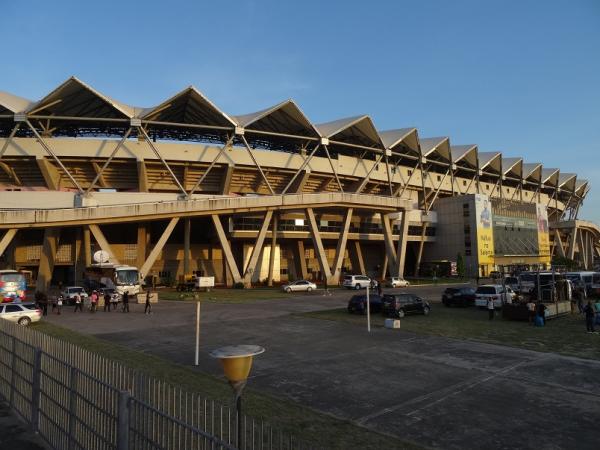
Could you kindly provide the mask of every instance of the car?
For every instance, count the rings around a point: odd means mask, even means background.
[[[517,277],[511,276],[506,276],[504,280],[504,284],[512,289],[513,291],[518,292],[519,290],[519,280]]]
[[[393,288],[402,287],[407,287],[411,284],[408,281],[402,278],[397,277],[393,277],[388,281],[388,286]]]
[[[282,286],[282,290],[288,293],[293,292],[299,292],[301,291],[306,292],[310,292],[317,289],[317,285],[311,281],[305,280],[298,280],[286,284]]]
[[[348,289],[357,289],[355,290],[366,288],[370,286],[372,282],[370,278],[364,275],[346,275],[343,281],[342,286]]]
[[[383,303],[382,312],[384,316],[397,318],[401,318],[408,314],[419,314],[428,315],[431,310],[430,304],[414,294],[406,294],[387,294],[383,296]]]
[[[75,295],[79,295],[83,303],[88,296],[83,287],[77,286],[69,286],[64,289],[61,293],[67,303],[71,305],[75,303]]]
[[[478,287],[475,293],[476,297],[475,302],[475,306],[483,308],[487,307],[487,302],[489,298],[493,299],[495,308],[501,308],[504,303],[511,303],[516,296],[510,287],[506,286],[506,291],[502,285],[497,284],[495,285],[483,285]]]
[[[503,278],[501,272],[497,271],[491,271],[489,275],[490,278],[495,280]]]
[[[33,303],[20,303],[16,304],[4,304],[0,305],[0,318],[18,323],[19,325],[26,326],[34,322],[38,322],[42,316],[42,310]]]
[[[475,288],[467,287],[451,287],[445,289],[442,295],[442,302],[446,307],[455,306],[472,306],[475,304],[476,292]]]
[[[121,296],[119,293],[118,294],[114,288],[101,288],[97,290],[99,297],[103,299],[107,293],[108,294],[110,295],[112,299],[116,299],[117,303],[121,301]]]
[[[366,309],[366,301],[367,295],[355,295],[349,300],[347,308],[349,313],[355,313],[366,314],[367,310]],[[381,312],[382,308],[382,297],[376,294],[370,294],[369,297],[369,309],[371,313]]]

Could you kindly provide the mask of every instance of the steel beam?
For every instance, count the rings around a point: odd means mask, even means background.
[[[343,262],[345,254],[346,249],[346,245],[353,212],[353,208],[348,208],[344,217],[342,228],[338,242],[335,256],[331,284],[338,284],[341,273],[341,269]]]
[[[381,222],[383,231],[384,243],[386,252],[388,259],[388,263],[394,269],[389,272],[395,273],[397,265],[396,253],[394,245],[393,236],[393,230],[388,217],[385,213],[380,213]]]
[[[143,279],[146,276],[156,260],[173,231],[180,218],[176,217],[170,220],[167,226],[156,244],[150,253],[148,257],[140,269],[140,274]]]
[[[244,283],[246,286],[250,286],[252,281],[252,277],[256,269],[258,261],[262,251],[264,242],[266,237],[269,225],[273,216],[273,210],[267,210],[261,227],[258,234],[257,238],[249,259],[248,264],[245,270],[244,277]]]
[[[216,156],[210,164],[206,170],[199,178],[188,194],[188,197],[192,197],[191,196],[201,184],[217,162],[227,148],[232,145],[233,141],[233,137],[229,137],[227,141],[221,148]]]
[[[335,168],[331,157],[327,145],[323,145],[324,148],[331,168],[337,183],[340,189],[340,192],[344,193],[343,187],[338,176],[337,171]]]
[[[0,241],[0,256],[2,256],[14,238],[17,232],[17,229],[8,229]]]
[[[242,283],[242,278],[239,271],[229,243],[226,235],[218,215],[214,214],[211,216],[223,253],[228,266],[232,276],[234,283]]]
[[[419,244],[416,261],[415,266],[415,270],[414,272],[416,277],[419,277],[421,258],[422,260],[422,255],[423,251],[426,232],[426,229],[428,224],[427,222],[423,222],[421,230],[421,232]]]
[[[396,270],[396,276],[402,278],[404,277],[404,273],[406,254],[406,249],[408,237],[409,220],[408,219],[408,211],[403,211],[402,216],[399,232],[399,237],[397,249]]]
[[[88,188],[85,193],[86,195],[90,193],[93,188],[94,188],[96,183],[101,179],[105,170],[112,160],[120,148],[125,142],[131,133],[132,129],[131,126],[126,132],[122,138],[117,144],[112,152],[109,157],[97,173],[96,176]]]
[[[313,210],[312,208],[306,208],[306,216],[309,223],[309,227],[311,236],[315,250],[316,255],[321,269],[321,271],[325,278],[327,284],[331,279],[331,272],[324,248],[318,228]]]
[[[239,135],[239,136],[242,140],[245,146],[247,151],[254,163],[266,184],[271,194],[274,195],[275,193],[270,184],[262,168],[256,159],[244,135]]]
[[[292,185],[294,181],[298,176],[306,167],[318,149],[320,144],[316,144],[311,152],[303,162],[301,166],[292,177],[286,186],[281,193],[282,195],[285,194]],[[309,172],[305,172],[305,174],[307,173]]]

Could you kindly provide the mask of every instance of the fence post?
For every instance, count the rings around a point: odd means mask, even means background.
[[[9,403],[11,410],[14,405],[14,398],[16,370],[16,342],[17,340],[15,336],[12,336],[11,364],[11,375],[10,388]]]
[[[39,348],[35,348],[32,375],[32,386],[31,409],[31,422],[34,432],[39,432],[39,413],[41,397],[41,364],[42,350]]]
[[[78,368],[71,366],[70,370],[69,389],[69,404],[68,427],[68,449],[71,450],[75,447],[75,426],[77,418],[77,390]]]
[[[120,391],[118,399],[118,412],[117,416],[118,420],[117,427],[117,450],[129,450],[129,431],[130,423],[129,425],[130,413],[129,409],[130,407],[130,395],[128,391]]]

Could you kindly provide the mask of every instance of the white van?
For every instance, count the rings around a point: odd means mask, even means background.
[[[585,285],[587,291],[590,291],[592,287],[594,274],[598,272],[588,271],[581,271],[579,272],[569,272],[565,273],[566,278],[575,284],[581,284]]]
[[[508,286],[504,289],[502,285],[483,285],[478,287],[475,293],[475,306],[482,308],[487,307],[487,302],[490,298],[493,300],[495,308],[501,308],[504,303],[512,303],[516,296],[512,289]]]
[[[349,289],[357,289],[355,290],[362,289],[367,287],[371,285],[371,280],[369,277],[362,275],[346,275],[343,281],[342,286]]]

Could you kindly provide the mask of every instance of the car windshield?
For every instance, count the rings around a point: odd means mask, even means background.
[[[484,286],[477,288],[476,294],[486,294],[488,295],[491,294],[496,294],[496,290],[494,287],[488,286]]]
[[[25,309],[26,308],[30,310],[35,310],[38,308],[33,304],[24,304],[22,305]]]
[[[19,273],[2,273],[4,274],[0,274],[0,281],[4,282],[19,283],[25,282],[25,276]]]
[[[352,276],[345,276],[344,279],[344,281],[352,281]]]
[[[116,270],[116,281],[118,285],[134,285],[139,283],[138,270],[126,269],[128,270]]]

